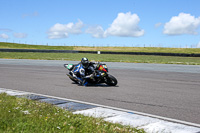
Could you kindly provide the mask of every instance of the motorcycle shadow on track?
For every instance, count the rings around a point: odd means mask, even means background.
[[[101,83],[103,84],[89,84],[86,86],[80,85],[74,82],[71,83],[80,87],[120,87],[118,85],[116,86],[110,86],[106,84]]]

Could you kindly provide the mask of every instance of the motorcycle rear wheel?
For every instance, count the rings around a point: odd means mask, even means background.
[[[116,78],[113,76],[109,74],[108,73],[106,84],[110,86],[116,86],[118,82]]]

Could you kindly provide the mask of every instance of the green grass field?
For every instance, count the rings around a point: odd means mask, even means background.
[[[73,47],[71,46],[52,46],[38,45],[32,45],[22,44],[10,43],[0,42],[0,48],[4,48],[19,49],[42,49],[57,50],[73,50]]]
[[[91,47],[73,46],[54,46],[36,45],[18,44],[14,43],[10,43],[0,42],[0,48],[4,48],[21,49],[42,49],[59,50],[72,50],[89,51],[105,51],[122,52],[148,52],[165,53],[180,53],[195,54],[200,54],[200,48],[169,48],[151,47]]]
[[[91,61],[110,62],[118,62],[137,63],[147,63],[166,64],[175,64],[194,65],[200,65],[200,57],[175,57],[163,56],[159,56],[139,55],[120,55],[110,54],[112,55],[103,54],[97,55],[99,54],[91,54],[71,53],[31,53],[15,52],[0,52],[0,58],[9,59],[27,59],[46,60],[67,60],[80,61],[82,57],[86,57]]]
[[[64,110],[55,106],[48,104],[30,100],[23,98],[18,98],[13,96],[9,96],[5,93],[1,93],[0,96],[0,132],[3,133],[56,133],[60,132],[61,133],[89,133],[93,132],[95,133],[99,132],[100,133],[124,133],[129,132],[140,133],[144,133],[144,130],[140,129],[132,128],[129,126],[123,126],[119,124],[115,124],[105,121],[101,118],[97,118],[89,117],[78,114],[73,114],[72,112]]]
[[[142,55],[130,55],[108,54],[92,54],[70,53],[36,53],[26,52],[28,53],[20,52],[0,52],[0,58],[9,59],[28,59],[49,60],[73,60],[80,61],[82,57],[86,57],[90,59],[89,60],[93,61],[110,62],[117,62],[138,63],[148,63],[167,64],[174,64],[195,65],[200,65],[200,57],[186,57],[168,56],[164,56]],[[51,46],[31,45],[21,44],[5,43],[1,43],[0,41],[0,48],[8,48],[29,49],[45,49],[66,50],[76,50],[97,51],[110,51],[131,52],[153,52],[174,53],[200,53],[200,48],[185,48],[180,49],[176,48],[147,48],[125,47],[83,47],[61,46]]]

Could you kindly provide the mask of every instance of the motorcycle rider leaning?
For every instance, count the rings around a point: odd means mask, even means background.
[[[75,67],[72,72],[73,77],[77,79],[79,84],[82,85],[86,86],[87,85],[88,85],[87,79],[89,78],[93,78],[94,76],[94,70],[95,66],[94,68],[94,63],[90,62],[89,61],[88,59],[84,57],[85,58],[82,58],[80,63],[76,66]]]

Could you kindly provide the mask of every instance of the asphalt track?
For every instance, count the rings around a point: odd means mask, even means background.
[[[6,88],[37,93],[82,101],[120,108],[156,115],[180,120],[193,123],[200,124],[200,66],[174,65],[151,64],[119,63],[106,63],[109,68],[109,72],[117,78],[119,83],[117,87],[111,87],[104,85],[93,86],[85,87],[74,84],[66,77],[65,73],[67,72],[63,65],[65,63],[78,63],[71,61],[58,61],[24,60],[10,60],[0,59],[0,88]]]

